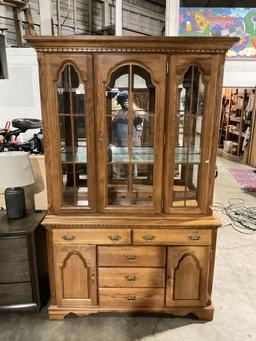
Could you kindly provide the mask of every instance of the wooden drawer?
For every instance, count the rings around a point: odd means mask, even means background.
[[[133,287],[156,288],[160,288],[165,286],[165,269],[161,268],[98,268],[98,281],[99,287]]]
[[[73,244],[77,245],[86,244],[88,245],[93,244],[131,244],[131,230],[127,229],[85,229],[57,229],[53,231],[53,244],[71,245]]]
[[[26,282],[28,283],[18,283],[0,284],[0,306],[3,305],[24,304],[33,302],[32,291],[30,282]]]
[[[131,309],[141,307],[155,308],[156,307],[164,307],[164,288],[99,288],[99,296],[100,306],[110,307],[129,308]]]
[[[0,239],[0,283],[8,283],[23,282],[30,281],[30,272],[28,254],[27,238],[23,237],[18,238],[10,238]]]
[[[122,247],[105,247],[101,246],[103,247],[98,247],[98,266],[118,266],[141,267],[139,266],[148,267],[164,267],[166,259],[166,247],[147,247],[149,246],[141,247],[128,246]]]
[[[145,244],[152,245],[211,245],[211,230],[205,230],[183,229],[176,230],[170,229],[134,229],[133,232],[133,244],[141,245]]]

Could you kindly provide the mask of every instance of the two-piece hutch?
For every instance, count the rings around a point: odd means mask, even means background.
[[[213,316],[211,298],[217,229],[221,223],[212,216],[210,207],[212,203],[224,60],[226,51],[238,39],[234,38],[140,37],[125,37],[67,36],[63,37],[28,37],[28,41],[38,52],[47,172],[48,214],[43,223],[48,233],[48,251],[51,292],[51,303],[48,314],[51,319],[62,319],[69,313],[82,315],[100,312],[160,312],[183,316],[192,313],[202,319],[210,320]],[[125,90],[128,95],[125,111],[116,98]]]

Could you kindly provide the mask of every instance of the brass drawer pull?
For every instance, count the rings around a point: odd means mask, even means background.
[[[117,235],[111,235],[107,237],[109,238],[107,239],[110,239],[112,241],[117,241],[121,239],[121,236]]]
[[[145,235],[144,234],[143,239],[147,241],[151,241],[155,239],[156,237],[153,235]]]
[[[70,242],[74,240],[75,238],[76,240],[76,237],[72,235],[66,235],[62,236],[62,239],[68,242]]]
[[[137,297],[134,295],[128,295],[124,297],[127,301],[136,301]]]
[[[201,237],[199,236],[194,235],[190,235],[189,234],[188,239],[192,241],[197,241],[201,239]]]
[[[125,279],[128,281],[135,281],[137,277],[135,276],[137,275],[129,275],[124,277],[126,278]]]
[[[137,256],[133,254],[128,254],[124,256],[130,261],[135,260]]]

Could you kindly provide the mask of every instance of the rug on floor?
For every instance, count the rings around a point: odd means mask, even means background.
[[[256,170],[250,169],[241,169],[231,168],[227,170],[234,176],[236,180],[241,186],[244,190],[251,191],[256,191]]]

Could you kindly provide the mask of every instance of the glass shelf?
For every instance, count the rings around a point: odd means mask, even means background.
[[[187,154],[187,147],[176,147],[175,158],[175,163],[181,164],[190,163],[195,164],[199,164],[201,160],[200,149],[190,148],[188,155]],[[131,162],[134,163],[153,163],[154,157],[154,149],[151,147],[133,147],[133,152]],[[129,163],[128,147],[122,147],[110,146],[110,157],[111,163]]]
[[[175,150],[175,163],[178,164],[187,164],[185,163],[194,164],[200,164],[201,160],[200,148],[190,148],[188,153],[187,147],[176,147]]]
[[[75,160],[73,160],[73,158],[72,147],[66,147],[62,148],[61,153],[61,162],[65,164],[68,163],[73,163],[73,161],[77,164],[82,164],[87,163],[87,147],[80,147],[82,146],[78,147],[74,150]]]
[[[131,162],[134,163],[143,163],[143,164],[147,163],[152,164],[154,160],[154,149],[151,147],[133,147],[132,154]],[[112,163],[122,163],[126,164],[129,163],[128,147],[119,147],[113,146],[111,145],[109,150],[110,154],[109,157],[109,161]]]

